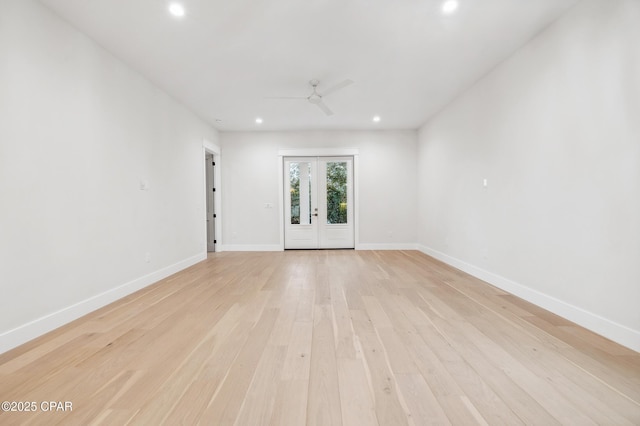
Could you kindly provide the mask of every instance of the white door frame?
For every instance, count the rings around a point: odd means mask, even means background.
[[[215,187],[215,159],[213,153],[205,152],[205,166],[206,190],[207,198],[206,196],[207,228],[207,252],[215,252],[215,244],[217,240],[215,238],[215,221],[216,217],[215,212],[215,194],[210,190]]]
[[[204,207],[203,218],[204,252],[207,253],[207,197],[207,188],[208,184],[206,180],[206,165],[205,163],[207,154],[212,154],[216,165],[214,168],[214,185],[216,189],[214,196],[214,212],[216,216],[215,225],[215,238],[216,242],[215,247],[215,252],[222,251],[222,234],[221,193],[221,151],[219,146],[204,138],[203,142],[202,159],[204,190]]]
[[[359,150],[356,148],[304,148],[302,149],[279,149],[277,159],[279,190],[279,228],[280,240],[279,244],[280,250],[284,251],[285,247],[284,224],[285,220],[284,203],[284,157],[336,157],[353,156],[353,180],[354,202],[354,246],[357,251],[360,245],[359,240],[359,215],[360,211],[359,206],[359,181],[358,177],[359,171]]]

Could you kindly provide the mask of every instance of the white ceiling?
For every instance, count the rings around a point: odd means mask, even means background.
[[[167,13],[168,0],[39,0],[220,130],[357,129],[414,129],[557,18],[578,0],[460,0],[457,12],[446,17],[441,11],[443,0],[182,0],[188,14],[180,20]],[[356,83],[328,96],[324,101],[336,113],[330,117],[304,100],[264,99],[271,96],[307,96],[312,92],[307,82],[315,77],[321,81],[318,91],[349,78]],[[260,126],[254,122],[258,115],[265,120]],[[382,117],[379,123],[371,122],[374,115]]]

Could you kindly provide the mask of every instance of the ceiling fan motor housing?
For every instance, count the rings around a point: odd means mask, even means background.
[[[315,104],[322,102],[322,97],[318,94],[314,92],[313,94],[312,94],[307,98],[310,103]]]
[[[310,103],[314,104],[318,104],[323,101],[322,100],[322,96],[317,93],[316,89],[319,84],[319,80],[315,79],[309,81],[310,84],[313,88],[313,93],[307,98]]]

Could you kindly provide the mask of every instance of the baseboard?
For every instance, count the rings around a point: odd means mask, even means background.
[[[278,244],[265,244],[261,245],[257,244],[226,244],[220,246],[219,251],[235,251],[239,252],[254,251],[282,251],[283,247]]]
[[[447,264],[463,271],[490,284],[549,311],[609,339],[640,353],[640,331],[635,330],[583,309],[498,275],[423,245],[418,245],[418,250]]]
[[[241,244],[229,244],[227,245],[221,245],[218,251],[236,251],[240,252],[245,251],[281,251],[285,249],[282,246],[277,244],[271,244],[259,245],[249,244],[245,245]],[[416,243],[366,243],[364,244],[357,244],[355,248],[357,250],[418,250]]]
[[[360,243],[356,245],[356,250],[417,250],[417,244],[413,243]]]
[[[175,273],[206,259],[206,252],[191,257],[141,277],[62,309],[0,334],[0,354],[8,351],[72,321],[152,284]]]

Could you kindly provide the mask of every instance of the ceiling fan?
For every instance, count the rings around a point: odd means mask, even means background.
[[[292,99],[307,100],[311,104],[315,105],[328,116],[333,115],[333,111],[325,104],[323,99],[328,95],[344,88],[354,83],[352,80],[348,79],[332,86],[320,93],[316,90],[320,82],[316,78],[308,82],[313,89],[310,95],[303,97],[266,97],[269,99]]]

